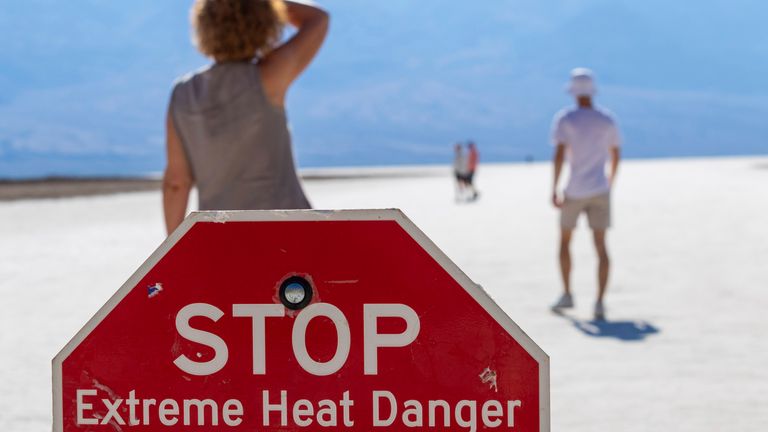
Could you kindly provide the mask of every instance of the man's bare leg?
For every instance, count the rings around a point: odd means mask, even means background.
[[[602,303],[606,291],[610,267],[610,261],[606,244],[606,230],[594,230],[593,233],[594,241],[599,260],[598,271],[598,287],[597,302]]]
[[[574,306],[570,290],[570,273],[571,269],[570,242],[572,230],[568,229],[562,229],[561,234],[560,251],[559,256],[561,275],[562,276],[564,292],[560,298],[551,308],[554,311],[558,313],[563,309],[571,308]]]
[[[464,184],[463,180],[457,178],[456,182],[455,195],[455,199],[457,202],[462,200],[464,195]]]
[[[563,228],[561,231],[561,236],[559,254],[559,260],[564,290],[564,294],[571,295],[570,286],[571,260],[570,249],[570,243],[573,230]]]

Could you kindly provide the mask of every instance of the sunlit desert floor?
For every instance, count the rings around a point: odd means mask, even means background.
[[[545,164],[482,166],[477,181],[482,197],[475,203],[456,203],[449,169],[430,169],[425,176],[404,175],[366,176],[350,175],[329,179],[318,176],[304,183],[315,208],[401,208],[428,236],[498,303],[551,357],[551,411],[553,431],[764,431],[768,425],[768,181],[768,158],[709,159],[630,161],[623,164],[614,193],[614,227],[608,235],[613,267],[607,302],[607,322],[590,321],[596,288],[596,261],[583,219],[573,245],[576,309],[565,317],[552,314],[548,308],[561,292],[556,264],[557,212],[548,204],[552,170]],[[48,431],[51,427],[51,359],[164,239],[159,191],[91,197],[0,202],[0,431]]]

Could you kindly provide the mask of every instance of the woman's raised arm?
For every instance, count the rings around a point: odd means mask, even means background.
[[[297,32],[287,41],[270,52],[261,60],[259,64],[265,89],[270,100],[275,105],[282,106],[288,89],[293,82],[310,63],[320,49],[327,33],[329,24],[329,14],[311,2],[285,1],[288,22],[297,28]]]

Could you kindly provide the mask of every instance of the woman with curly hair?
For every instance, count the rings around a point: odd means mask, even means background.
[[[302,209],[311,208],[297,177],[284,104],[286,94],[290,86],[316,55],[327,33],[329,17],[326,12],[309,3],[277,0],[195,0],[190,12],[195,43],[200,52],[213,60],[213,64],[177,80],[172,93],[166,122],[167,140],[167,163],[163,183],[163,201],[166,225],[169,234],[180,224],[185,215],[190,192],[194,185],[198,188],[200,210],[261,209]],[[294,25],[298,31],[290,38],[281,44],[282,30],[286,24]]]

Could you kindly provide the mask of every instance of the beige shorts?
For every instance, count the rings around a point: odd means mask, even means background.
[[[578,199],[565,198],[561,211],[561,217],[560,221],[562,229],[573,229],[576,227],[578,218],[582,212],[586,213],[590,228],[594,230],[604,230],[610,227],[611,222],[610,211],[610,193],[606,193],[597,196]]]

